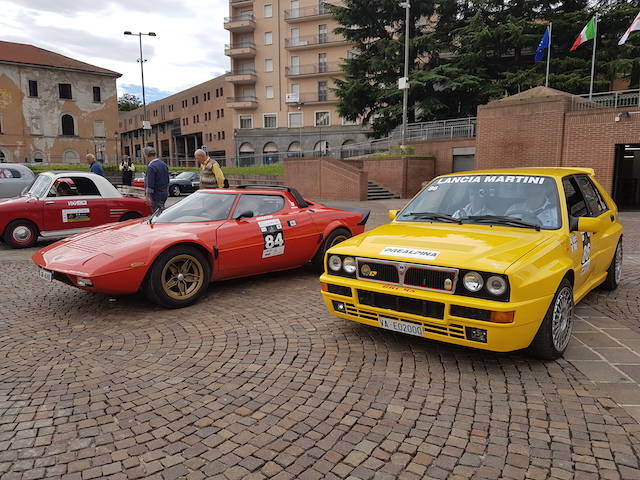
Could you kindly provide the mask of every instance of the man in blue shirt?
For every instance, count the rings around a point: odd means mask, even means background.
[[[147,171],[145,177],[145,190],[147,201],[151,206],[153,212],[159,209],[163,209],[168,196],[169,176],[169,171],[167,165],[158,157],[154,147],[145,147],[143,150],[144,159],[148,162]]]
[[[90,166],[89,170],[93,173],[101,176],[105,176],[104,175],[103,169],[100,163],[96,161],[95,156],[92,154],[87,154],[85,158],[86,162]]]

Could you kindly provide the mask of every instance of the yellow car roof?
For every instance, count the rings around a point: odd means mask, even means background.
[[[465,171],[448,174],[441,176],[476,175],[492,174],[511,175],[542,175],[556,177],[563,177],[567,175],[580,173],[594,176],[594,169],[590,168],[576,167],[527,167],[525,168],[509,168],[482,170]]]

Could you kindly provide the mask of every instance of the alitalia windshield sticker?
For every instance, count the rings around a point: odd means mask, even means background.
[[[524,175],[487,175],[485,176],[466,176],[444,177],[439,179],[434,183],[439,184],[468,183],[512,183],[535,184],[543,184],[545,180],[545,177]]]
[[[440,253],[439,251],[416,249],[407,248],[399,247],[385,247],[379,254],[394,257],[413,258],[428,260],[432,260],[436,258]]]

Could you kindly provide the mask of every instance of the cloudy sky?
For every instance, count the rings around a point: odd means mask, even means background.
[[[136,32],[155,32],[157,37],[143,37],[144,58],[148,60],[145,64],[145,89],[147,101],[155,100],[202,82],[222,73],[228,69],[228,61],[223,52],[224,44],[229,42],[229,35],[223,28],[223,18],[228,15],[228,0],[0,0],[0,40],[32,44],[79,60],[122,73],[118,83],[118,92],[140,93],[140,68],[136,60],[139,56],[138,36],[123,36],[125,30]]]

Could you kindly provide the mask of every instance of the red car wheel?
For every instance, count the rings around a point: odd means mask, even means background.
[[[6,243],[14,248],[27,248],[32,246],[36,243],[38,236],[38,232],[36,227],[32,222],[24,220],[15,220],[6,227],[4,234],[4,240]]]

